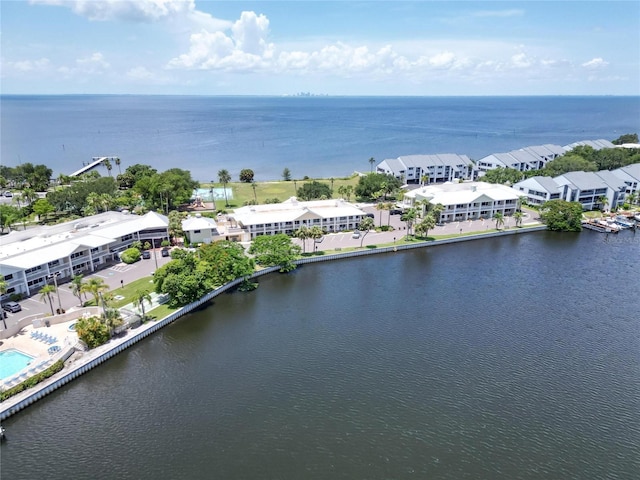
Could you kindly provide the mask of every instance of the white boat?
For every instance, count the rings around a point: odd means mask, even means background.
[[[635,224],[634,222],[629,220],[627,217],[621,215],[617,215],[619,216],[616,216],[614,222],[618,225],[619,225],[623,228],[632,228],[636,225]]]

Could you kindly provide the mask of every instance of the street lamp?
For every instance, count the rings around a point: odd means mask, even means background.
[[[63,313],[63,309],[62,309],[60,296],[58,288],[57,279],[57,278],[60,274],[60,272],[56,272],[49,275],[50,278],[53,278],[57,296],[59,309],[59,313]]]

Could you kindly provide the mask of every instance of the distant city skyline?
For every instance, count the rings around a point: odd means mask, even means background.
[[[497,2],[375,1],[222,2],[183,0],[33,0],[2,3],[1,84],[2,94],[156,94],[179,95],[294,95],[307,92],[313,95],[640,95],[640,1],[559,1]]]

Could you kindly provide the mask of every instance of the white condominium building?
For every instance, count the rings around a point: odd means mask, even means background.
[[[237,208],[229,217],[248,233],[251,240],[260,235],[291,234],[303,226],[309,227],[318,226],[329,233],[355,229],[366,214],[359,208],[354,205],[343,200],[326,200],[298,201],[294,196],[282,203],[254,205]]]
[[[417,203],[425,201],[434,206],[440,204],[444,207],[437,222],[446,222],[481,219],[479,218],[490,219],[498,212],[506,216],[510,216],[516,211],[520,194],[512,188],[503,185],[491,184],[483,182],[471,182],[467,183],[451,183],[436,185],[423,186],[405,193],[403,200],[403,208],[415,207]]]

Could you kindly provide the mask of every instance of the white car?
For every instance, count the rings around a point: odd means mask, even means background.
[[[352,235],[352,238],[357,239],[359,239],[361,235],[359,231],[354,231]]]

